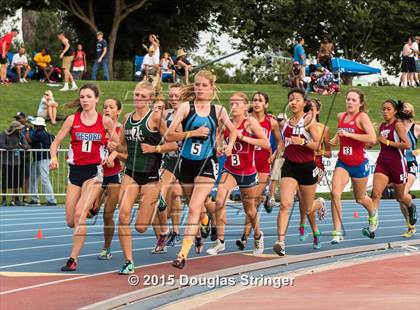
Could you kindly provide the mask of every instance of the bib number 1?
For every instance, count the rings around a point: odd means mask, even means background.
[[[82,152],[90,153],[92,148],[92,141],[88,141],[84,140],[82,143]]]

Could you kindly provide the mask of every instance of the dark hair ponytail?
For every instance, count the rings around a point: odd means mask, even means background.
[[[400,100],[396,100],[390,99],[384,102],[386,102],[391,103],[396,111],[396,118],[403,120],[406,119],[410,119],[410,117],[409,113],[404,112],[404,102]]]

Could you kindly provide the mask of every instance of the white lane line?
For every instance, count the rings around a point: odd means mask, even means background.
[[[0,295],[4,295],[17,292],[51,285],[88,278],[109,274],[115,273],[118,271],[116,270],[109,271],[100,273],[85,275],[78,277],[70,278],[48,282],[30,286],[15,289],[7,291],[0,292]],[[136,268],[141,268],[160,265],[166,264],[172,260],[156,263],[141,265]],[[40,262],[47,262],[67,259],[67,257],[63,258],[42,261],[27,263],[25,264],[32,264]],[[220,254],[218,256],[228,255],[238,253],[244,253],[244,251],[234,251],[226,253]],[[376,237],[375,239],[380,239],[396,237],[401,237],[398,235],[389,235],[387,236]],[[362,240],[368,240],[365,238],[359,238],[355,239],[344,240],[341,242],[346,242]],[[305,244],[291,245],[287,248],[294,247],[298,247],[303,246],[310,245],[310,242]],[[191,260],[198,259],[209,256],[199,256],[188,259]],[[98,254],[97,253],[93,254],[82,255],[78,257],[93,256]],[[133,253],[135,251],[143,250],[141,248],[139,249],[133,249]],[[266,247],[263,249],[271,249],[271,247]],[[234,241],[233,240],[225,240],[228,241]],[[152,248],[145,248],[146,250]],[[117,252],[123,252],[121,251],[114,251]],[[23,264],[18,265],[13,266],[19,266]]]
[[[45,220],[50,219],[62,219],[64,214],[59,216],[43,217],[45,216],[39,217],[31,217],[23,218],[19,217],[15,218],[10,218],[4,219],[6,218],[0,218],[0,223],[2,223],[6,221],[14,221],[31,220],[36,220],[41,219]]]
[[[62,243],[60,244],[45,245],[39,246],[27,247],[7,249],[1,249],[0,252],[1,253],[29,250],[38,249],[53,248],[58,247],[71,246],[73,243]],[[346,226],[362,224],[365,221],[354,221],[346,224]],[[155,235],[154,236],[146,237],[133,238],[133,240],[150,239],[156,239]],[[84,245],[101,243],[104,241],[102,240],[98,241],[86,241]],[[237,231],[241,231],[244,229],[226,229],[225,231],[227,235],[227,233]],[[392,220],[383,220],[380,222],[398,222],[402,219],[394,219]],[[260,222],[260,224],[273,224],[277,221],[266,221],[264,222]],[[325,223],[323,224],[319,223],[318,226],[321,227],[328,226],[332,225],[329,223]],[[294,228],[298,228],[300,225],[288,225],[288,229]],[[276,229],[276,227],[265,227],[271,229]],[[34,238],[31,240],[35,240]],[[73,235],[68,235],[71,236]]]

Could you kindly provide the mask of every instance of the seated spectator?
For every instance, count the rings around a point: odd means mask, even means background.
[[[144,72],[145,76],[145,79],[148,80],[150,76],[155,76],[158,74],[159,70],[159,63],[157,62],[155,56],[154,58],[155,51],[154,47],[150,47],[147,54],[144,56],[143,60],[142,67],[141,67]]]
[[[53,94],[51,90],[46,90],[44,93],[43,97],[42,97],[38,107],[37,116],[45,119],[49,119],[53,125],[56,124],[57,110],[59,104],[54,100]]]
[[[327,69],[319,65],[310,65],[311,81],[312,90],[322,95],[328,95],[333,93],[339,90],[335,85],[336,83],[334,79],[334,75]]]
[[[75,80],[79,80],[84,78],[83,77],[84,73],[87,71],[86,54],[83,50],[83,47],[81,43],[77,44],[77,49],[74,54],[73,67],[73,76]]]
[[[21,131],[26,127],[17,121],[13,121],[10,125],[10,127],[2,133],[0,133],[0,157],[2,176],[2,193],[6,193],[7,189],[12,188],[15,195],[13,200],[11,200],[9,205],[12,206],[16,205],[19,206],[23,206],[23,199],[21,202],[17,195],[20,187],[23,187],[23,170],[21,166],[21,153],[30,147],[21,133]],[[2,195],[2,205],[6,207],[7,203],[6,196]]]
[[[51,64],[51,57],[47,49],[43,48],[40,52],[35,55],[33,59],[40,72],[42,72],[43,76],[40,81],[43,82],[46,80],[50,83],[52,82],[50,79],[50,75],[51,75],[53,71],[53,67]]]
[[[180,75],[181,76],[185,76],[185,81],[188,85],[189,77],[189,73],[190,73],[192,69],[192,65],[188,60],[186,57],[187,53],[182,49],[179,49],[177,52],[175,63],[176,74]]]
[[[298,87],[304,89],[304,82],[301,77],[299,62],[295,61],[294,61],[292,66],[290,70],[289,71],[288,77],[289,83],[289,87],[294,88]]]
[[[32,194],[31,200],[28,204],[40,204],[40,200],[38,194],[38,176],[42,177],[41,178],[42,192],[47,194],[47,206],[56,206],[56,201],[49,176],[49,168],[50,156],[49,149],[53,140],[53,136],[46,131],[45,119],[41,117],[37,117],[31,122],[34,126],[27,135],[27,139],[32,149],[46,150],[44,151],[33,151],[33,160],[31,166],[31,170],[30,191]]]
[[[164,73],[171,73],[172,75],[172,81],[175,82],[176,74],[175,70],[174,69],[174,63],[169,53],[167,52],[165,52],[163,57],[160,61],[161,72],[161,76]]]
[[[18,75],[18,79],[20,83],[24,83],[28,82],[26,79],[28,74],[31,69],[29,65],[28,66],[28,61],[26,56],[25,53],[25,48],[21,47],[18,52],[13,57],[11,67],[12,65],[12,70],[16,72]],[[22,75],[22,69],[24,69],[23,78]]]

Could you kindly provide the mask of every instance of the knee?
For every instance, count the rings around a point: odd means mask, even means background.
[[[145,233],[147,229],[147,225],[137,224],[135,224],[135,228],[137,232],[141,233]]]
[[[200,217],[201,213],[201,207],[199,206],[190,205],[188,213],[189,213],[189,216],[194,217],[194,216],[199,217]]]
[[[120,210],[119,215],[119,224],[125,225],[129,225],[130,221],[130,213],[126,211],[122,210]]]
[[[334,189],[332,189],[331,194],[331,198],[334,200],[340,200],[341,198],[341,192],[338,191]]]
[[[380,200],[382,196],[382,192],[376,191],[378,190],[373,190],[372,193],[372,200]],[[358,200],[360,199],[355,200],[359,203]]]
[[[288,201],[281,201],[280,204],[280,210],[281,212],[285,212],[285,211],[287,212],[291,207],[293,203],[294,202]]]
[[[74,226],[74,220],[72,219],[67,219],[66,222],[67,222],[67,226],[70,228],[74,228],[75,224]]]

